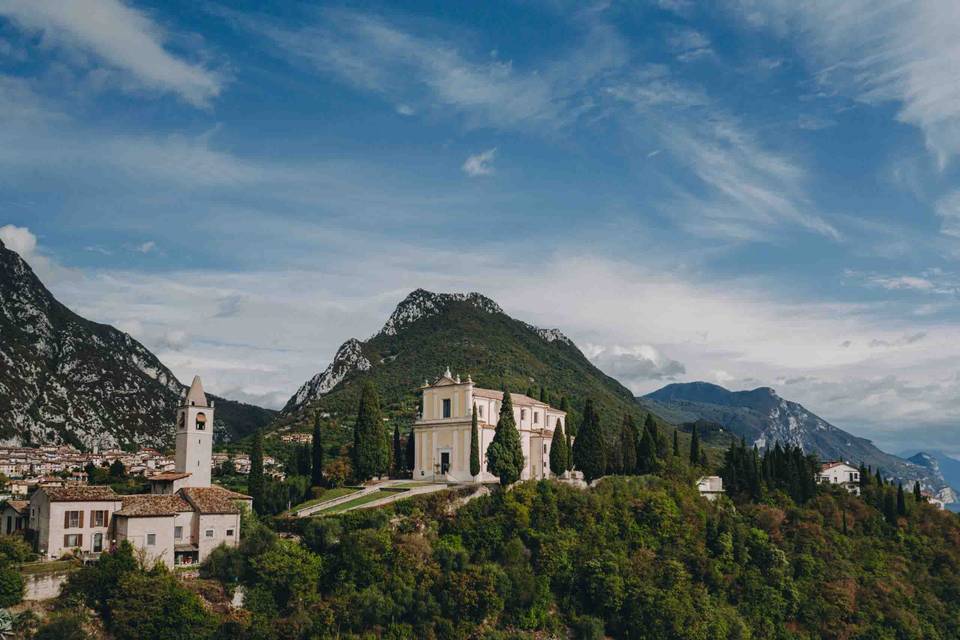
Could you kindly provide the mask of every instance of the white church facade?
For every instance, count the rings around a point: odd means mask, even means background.
[[[214,406],[207,400],[199,377],[195,377],[177,413],[175,471],[150,476],[151,494],[118,495],[108,486],[70,486],[58,488],[44,487],[37,490],[29,500],[29,526],[36,551],[45,559],[52,560],[68,554],[94,557],[124,540],[129,541],[148,562],[163,562],[169,566],[188,565],[202,562],[211,551],[221,544],[236,546],[240,539],[241,509],[252,507],[252,498],[211,484],[212,449]]]
[[[413,428],[415,461],[413,475],[415,480],[455,482],[495,482],[499,479],[486,469],[486,451],[494,436],[503,398],[503,392],[477,387],[468,375],[465,381],[453,376],[449,370],[432,384],[425,383],[422,389],[422,401],[420,415]],[[521,480],[549,478],[549,452],[554,431],[559,424],[566,429],[566,414],[546,403],[522,394],[511,394],[515,421],[519,432],[525,461]],[[474,404],[478,411],[478,432],[481,472],[476,478],[470,472],[471,422]]]

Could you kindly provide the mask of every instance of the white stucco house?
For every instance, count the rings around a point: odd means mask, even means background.
[[[414,425],[415,450],[414,479],[456,482],[497,482],[499,478],[486,470],[486,449],[493,440],[504,392],[477,387],[469,376],[463,381],[448,370],[432,384],[425,383],[422,388],[422,402],[420,416]],[[566,414],[543,402],[522,394],[511,394],[514,415],[526,463],[521,474],[521,480],[549,478],[549,452],[554,431],[558,425],[565,426]],[[481,473],[475,477],[470,472],[471,424],[473,405],[477,406]]]
[[[851,493],[856,495],[860,495],[860,472],[858,468],[841,461],[824,462],[821,466],[821,470],[817,476],[817,482],[821,484],[828,484],[837,486],[841,486]]]
[[[148,562],[160,561],[170,566],[195,564],[203,561],[210,551],[221,544],[235,546],[240,539],[241,509],[252,507],[252,498],[211,484],[210,479],[212,455],[213,403],[208,403],[199,376],[195,378],[177,414],[175,470],[150,476],[151,494],[118,495],[108,486],[41,487],[31,497],[29,503],[29,527],[36,550],[44,559],[53,560],[69,553],[91,558],[125,540],[129,541]]]
[[[710,501],[714,501],[724,494],[723,483],[721,476],[703,476],[697,480],[697,488],[700,495]]]

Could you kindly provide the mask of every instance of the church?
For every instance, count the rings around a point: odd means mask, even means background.
[[[47,561],[69,554],[92,560],[124,540],[128,540],[147,562],[161,562],[169,566],[192,565],[203,561],[212,550],[222,544],[235,547],[239,542],[242,508],[252,508],[252,498],[211,484],[212,450],[214,407],[206,398],[200,378],[195,377],[177,412],[175,470],[148,477],[152,492],[138,495],[118,495],[108,486],[90,486],[42,487],[32,495],[29,502],[29,528],[36,551]]]
[[[423,383],[420,415],[413,428],[415,461],[414,466],[414,479],[450,482],[497,482],[498,478],[486,469],[486,450],[493,439],[503,399],[503,392],[477,387],[469,376],[465,381],[453,376],[449,369],[432,384]],[[511,394],[515,421],[518,429],[525,460],[521,480],[549,478],[549,452],[554,431],[558,426],[565,427],[566,414],[546,403],[522,394]],[[477,406],[481,473],[476,477],[470,473],[470,458],[472,409]]]

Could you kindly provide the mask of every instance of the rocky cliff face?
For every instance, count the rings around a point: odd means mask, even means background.
[[[172,436],[174,413],[185,386],[142,344],[111,326],[85,320],[57,301],[20,257],[0,243],[0,437],[6,444],[44,444],[67,443],[86,448],[94,446],[109,447],[125,444],[161,444]],[[219,399],[225,416],[217,415],[218,431],[228,437],[240,435],[232,424],[266,424],[273,412]]]
[[[797,403],[781,398],[773,389],[765,387],[747,391],[732,392],[719,386],[703,382],[671,384],[643,397],[640,401],[665,418],[678,422],[690,422],[699,419],[719,424],[760,448],[773,447],[778,442],[802,447],[804,451],[816,453],[821,460],[844,460],[857,465],[861,462],[881,470],[885,476],[909,483],[919,480],[922,486],[947,502],[956,502],[956,495],[936,465],[924,465],[883,452],[866,439],[857,437],[829,423]]]

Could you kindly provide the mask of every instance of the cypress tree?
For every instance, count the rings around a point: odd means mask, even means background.
[[[375,387],[369,379],[363,386],[359,403],[357,417],[354,427],[354,446],[352,451],[354,474],[358,480],[363,481],[385,473],[389,468],[388,442],[383,424],[378,395]]]
[[[393,437],[393,464],[395,476],[399,476],[404,470],[405,453],[401,445],[401,440],[399,428],[399,424],[395,424],[395,427]]]
[[[700,464],[700,449],[698,429],[696,424],[693,425],[689,457],[689,461],[692,466],[696,466]]]
[[[638,446],[636,429],[632,415],[625,414],[620,436],[620,447],[622,451],[623,466],[623,473],[627,475],[633,475],[638,473]]]
[[[562,475],[568,468],[569,453],[567,450],[567,438],[564,432],[562,424],[558,418],[554,432],[550,450],[549,463],[551,472],[558,477]]]
[[[893,491],[888,489],[883,489],[883,510],[885,518],[889,525],[896,525],[897,521],[897,515],[896,498]]]
[[[675,429],[673,433],[673,449],[672,453],[674,457],[679,457],[680,455],[679,441],[678,430]]]
[[[585,481],[589,482],[602,476],[605,471],[607,458],[603,436],[598,416],[595,411],[593,400],[589,397],[585,403],[583,415],[573,446],[573,458],[574,466],[584,474]]]
[[[311,448],[311,486],[321,486],[323,482],[324,447],[323,444],[321,424],[319,412],[314,415],[314,421]]]
[[[520,436],[514,419],[511,394],[505,387],[503,393],[503,399],[494,437],[487,449],[486,455],[488,471],[498,476],[501,486],[507,486],[519,480],[525,463]]]
[[[565,438],[566,442],[565,446],[566,454],[566,471],[573,471],[573,445],[572,436],[569,429],[569,422],[567,422],[568,427],[565,431]]]
[[[546,403],[547,401],[547,393],[545,387],[541,386],[540,389],[539,400],[542,402]]]
[[[898,485],[896,500],[897,515],[901,516],[906,516],[906,508],[905,497],[902,483],[901,481]]]
[[[915,501],[918,503],[922,502],[923,500],[922,492],[919,481],[915,481],[913,488],[913,493]]]
[[[264,502],[265,496],[265,490],[263,466],[263,438],[262,431],[258,430],[254,435],[250,456],[250,470],[248,478],[248,490],[249,494],[253,499],[254,510],[258,513],[264,513],[266,506]]]
[[[644,427],[640,440],[637,453],[637,470],[639,474],[646,474],[654,472],[657,467],[656,445],[655,438],[648,423]]]
[[[882,487],[884,486],[884,481],[879,468],[876,470],[876,474],[875,477],[877,486]]]
[[[478,410],[475,403],[472,410],[471,431],[470,462],[470,474],[475,477],[479,475],[481,471],[479,448],[480,448],[479,439],[478,416]]]
[[[415,458],[416,454],[415,447],[415,435],[412,429],[407,438],[406,447],[406,469],[412,473],[415,468]]]

